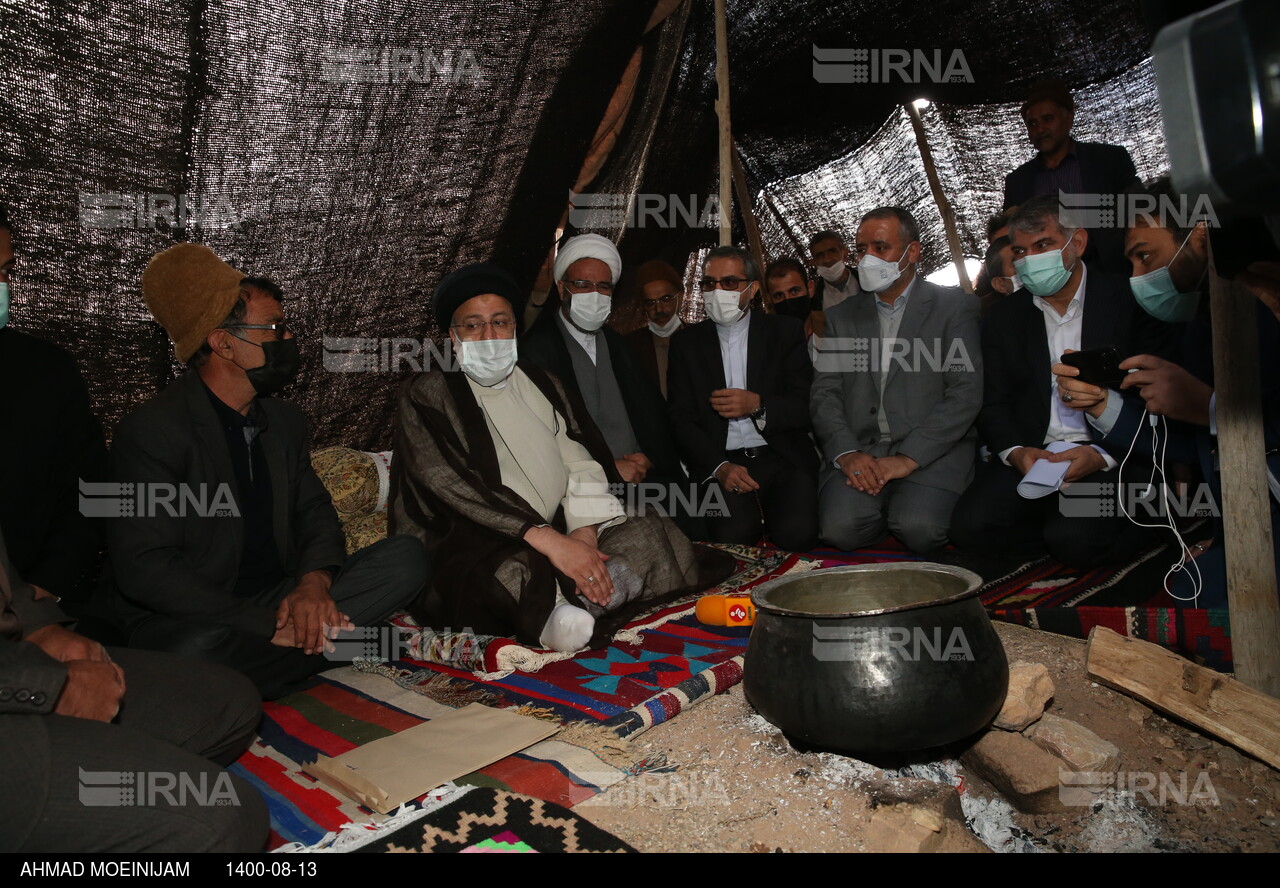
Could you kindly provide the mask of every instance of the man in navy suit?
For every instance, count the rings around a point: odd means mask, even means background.
[[[1067,230],[1059,221],[1057,196],[1043,196],[1024,203],[1009,223],[1016,268],[1024,287],[993,306],[983,322],[982,341],[985,390],[977,427],[992,456],[960,499],[951,522],[951,539],[960,549],[1027,557],[1046,552],[1070,567],[1089,567],[1125,559],[1150,541],[1150,536],[1120,516],[1082,517],[1062,514],[1057,495],[1027,500],[1017,492],[1019,484],[1038,459],[1069,463],[1064,482],[1117,483],[1117,465],[1126,453],[1108,445],[1069,401],[1061,400],[1051,368],[1064,352],[1113,346],[1123,355],[1142,354],[1169,356],[1173,329],[1140,310],[1126,282],[1082,261],[1089,235],[1084,229]],[[1076,445],[1056,454],[1045,450],[1053,442]],[[1137,398],[1133,391],[1115,397]]]
[[[1136,182],[1137,176],[1135,165],[1127,150],[1121,146],[1075,141],[1070,135],[1075,109],[1075,101],[1062,83],[1046,82],[1033,88],[1021,111],[1031,143],[1038,153],[1005,177],[1004,208],[1019,206],[1036,196],[1066,194],[1120,194]],[[1124,254],[1123,229],[1090,229],[1084,260],[1096,263],[1108,273],[1127,275],[1129,270]]]
[[[701,496],[699,502],[723,501],[724,515],[707,515],[708,537],[713,542],[752,544],[760,538],[762,524],[774,545],[793,551],[807,551],[817,543],[817,455],[809,436],[809,393],[813,373],[800,320],[749,310],[750,303],[761,288],[759,267],[747,251],[727,246],[711,250],[704,261],[701,285],[708,318],[672,340],[668,376],[670,418],[678,449],[693,479],[707,488],[719,484],[718,497]]]

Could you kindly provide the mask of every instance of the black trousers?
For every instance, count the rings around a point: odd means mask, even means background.
[[[702,482],[705,493],[702,502],[714,506],[723,501],[722,515],[705,515],[708,540],[712,542],[749,545],[756,543],[764,532],[770,542],[782,549],[795,552],[805,552],[814,548],[818,541],[818,481],[816,461],[810,466],[796,466],[768,447],[727,451],[725,457],[729,462],[744,466],[761,488],[757,491],[738,493],[725,489],[716,481]]]
[[[263,699],[273,700],[297,689],[311,676],[351,659],[341,653],[334,659],[321,654],[307,655],[301,649],[278,647],[267,638],[221,624],[184,620],[157,614],[136,626],[129,640],[132,647],[166,651],[194,659],[224,664],[244,674],[257,686]],[[399,535],[384,539],[351,555],[334,581],[329,593],[358,629],[375,626],[416,599],[428,579],[427,555],[421,543],[415,536]],[[288,578],[254,597],[257,604],[274,608],[292,591],[297,579]]]
[[[0,809],[0,851],[51,852],[255,852],[264,849],[269,825],[266,805],[253,786],[225,772],[221,766],[234,761],[252,741],[262,710],[253,685],[231,669],[183,660],[167,654],[112,648],[108,653],[125,672],[126,691],[119,713],[111,724],[57,715],[0,714],[0,786],[5,792]]]
[[[974,481],[957,502],[950,524],[950,538],[958,548],[985,555],[1032,558],[1047,554],[1070,568],[1083,569],[1119,562],[1160,541],[1160,531],[1137,527],[1114,508],[1114,499],[1104,492],[1119,482],[1118,469],[1107,472],[1096,472],[1075,482],[1078,487],[1036,499],[1025,499],[1016,490],[1023,476],[1014,468],[995,460],[980,467]],[[1147,475],[1150,464],[1134,469],[1132,459],[1124,477],[1127,482]],[[1091,499],[1087,494],[1096,490],[1099,496]]]

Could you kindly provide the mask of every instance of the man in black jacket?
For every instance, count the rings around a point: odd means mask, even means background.
[[[1066,230],[1060,223],[1057,197],[1045,196],[1024,203],[1009,223],[1016,268],[1024,287],[992,307],[983,324],[984,398],[978,421],[979,433],[992,455],[958,503],[951,522],[951,540],[962,549],[1024,557],[1047,552],[1071,567],[1089,567],[1126,558],[1151,538],[1122,517],[1082,517],[1063,514],[1056,494],[1027,500],[1017,488],[1037,460],[1069,464],[1063,482],[1117,483],[1117,464],[1126,454],[1109,449],[1070,402],[1061,402],[1051,368],[1065,352],[1114,346],[1122,355],[1171,353],[1173,329],[1140,310],[1129,290],[1127,280],[1103,273],[1082,260],[1089,233],[1082,229]],[[1056,453],[1045,449],[1052,445],[1075,445]]]
[[[793,551],[806,551],[817,544],[817,454],[810,438],[809,394],[813,371],[806,347],[803,325],[797,320],[748,310],[760,287],[760,269],[747,251],[727,246],[710,250],[704,262],[701,286],[708,317],[672,342],[669,373],[669,414],[679,451],[693,478],[725,503],[724,515],[707,516],[709,539],[716,542],[751,544],[759,540],[762,524],[774,545]]]
[[[1016,207],[1037,196],[1067,194],[1118,195],[1137,182],[1136,168],[1127,150],[1122,146],[1076,141],[1070,136],[1075,110],[1074,98],[1062,83],[1046,82],[1035,86],[1021,109],[1029,139],[1038,154],[1007,175],[1005,181],[1004,208]],[[1097,263],[1109,274],[1127,275],[1129,269],[1124,253],[1123,230],[1115,228],[1090,229],[1084,260]]]
[[[163,392],[124,419],[117,430],[112,449],[113,477],[134,495],[133,510],[109,522],[108,536],[115,612],[132,645],[225,663],[249,675],[266,698],[280,695],[329,664],[323,655],[341,630],[370,627],[410,601],[426,584],[426,557],[417,539],[393,536],[346,558],[342,529],[328,494],[310,466],[305,418],[297,406],[269,396],[292,380],[297,368],[297,344],[285,322],[279,288],[263,278],[245,278],[205,247],[181,243],[152,258],[142,278],[147,306],[173,339],[177,356],[192,368]]]
[[[6,209],[0,205],[0,378],[7,382],[0,394],[0,411],[13,426],[13,433],[0,436],[0,464],[11,467],[0,502],[0,529],[6,537],[14,566],[35,589],[61,599],[65,611],[81,617],[96,575],[103,546],[100,527],[80,513],[78,506],[78,481],[101,482],[106,471],[106,448],[100,424],[91,409],[87,388],[73,358],[60,347],[15,329],[9,323],[10,275],[16,264]]]

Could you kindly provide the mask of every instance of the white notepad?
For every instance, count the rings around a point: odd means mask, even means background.
[[[1016,489],[1022,497],[1029,499],[1037,499],[1058,491],[1065,475],[1071,463],[1066,461],[1057,463],[1050,462],[1046,459],[1042,458],[1035,461]],[[1057,453],[1076,448],[1082,444],[1073,442],[1054,442],[1042,448],[1052,453]]]

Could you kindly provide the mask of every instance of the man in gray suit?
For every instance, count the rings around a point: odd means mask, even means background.
[[[821,538],[840,549],[851,550],[876,544],[888,530],[913,552],[926,553],[946,545],[953,506],[973,476],[975,454],[974,422],[983,401],[978,300],[972,295],[919,280],[916,268],[921,252],[918,227],[910,213],[896,206],[869,211],[862,219],[854,242],[861,295],[841,302],[826,314],[826,331],[817,358],[811,400],[813,426],[824,460],[820,484],[819,517]]]
[[[267,839],[268,821],[265,803],[250,785],[221,769],[244,752],[252,739],[262,710],[251,684],[231,670],[210,664],[200,665],[165,654],[106,648],[64,627],[69,620],[51,596],[40,596],[12,567],[0,535],[0,750],[0,852],[259,852]]]

